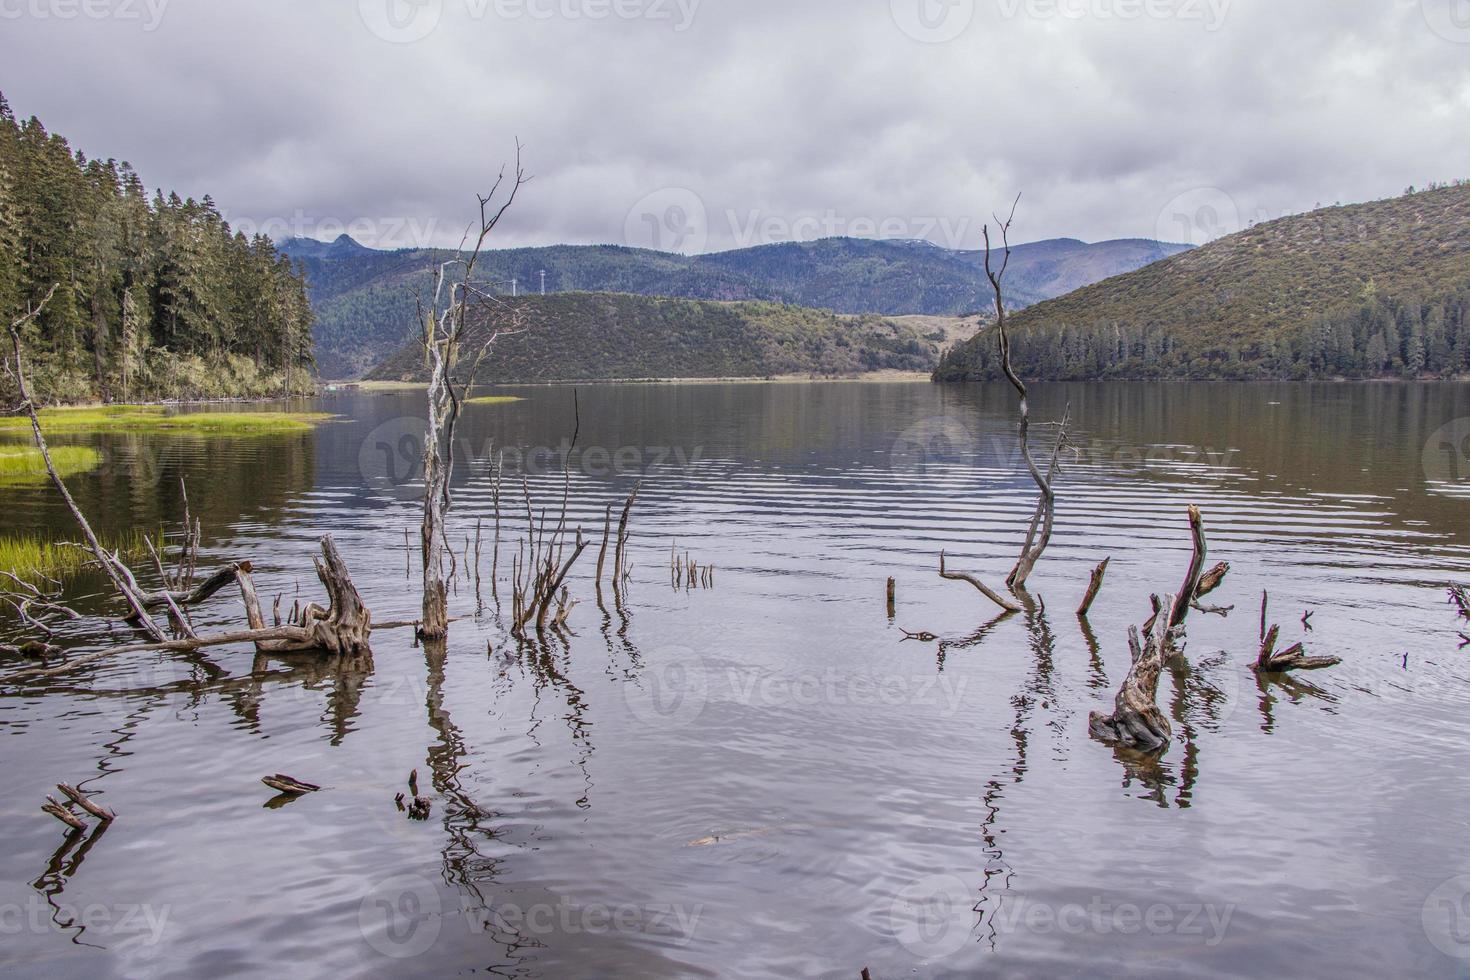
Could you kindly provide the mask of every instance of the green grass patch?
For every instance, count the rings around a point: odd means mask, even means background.
[[[0,568],[24,580],[40,585],[44,579],[61,579],[78,573],[94,560],[92,554],[83,546],[32,535],[17,536],[0,536]],[[148,554],[142,530],[134,530],[113,538],[101,540],[104,548],[121,552],[125,558],[134,558]]]
[[[505,396],[481,396],[468,399],[464,404],[471,405],[498,405],[519,402],[525,400],[521,397],[517,396]]]
[[[192,433],[212,435],[250,435],[305,432],[335,416],[324,413],[258,412],[172,412],[165,406],[126,406],[44,409],[39,414],[42,428],[45,433],[93,433],[126,432]],[[31,427],[28,417],[0,417],[0,432],[28,431]]]
[[[44,481],[49,478],[43,457],[39,449],[33,446],[0,444],[0,486]],[[101,464],[102,458],[99,452],[89,447],[75,446],[57,446],[50,449],[52,460],[59,473],[63,478],[96,468]]]

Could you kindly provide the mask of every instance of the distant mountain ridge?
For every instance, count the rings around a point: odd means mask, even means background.
[[[719,301],[768,301],[850,314],[954,316],[986,308],[987,290],[980,253],[948,249],[925,242],[832,238],[809,242],[780,243],[693,256],[611,245],[538,247],[484,252],[477,276],[500,284],[507,293],[515,279],[521,293],[539,292],[544,270],[547,292],[611,292]],[[358,377],[398,348],[414,329],[415,298],[428,288],[431,267],[454,253],[443,249],[374,250],[343,235],[330,244],[308,239],[286,239],[278,247],[304,268],[317,320],[317,362],[325,378]],[[1179,253],[1190,246],[1131,239],[1089,244],[1069,238],[1017,245],[1011,260],[1009,302],[1018,308]]]
[[[1226,379],[1459,375],[1470,370],[1470,180],[1390,199],[1328,208],[1266,222],[1157,263],[1024,309],[1012,317],[1014,362],[1023,376],[1041,379],[1144,378]],[[999,376],[993,331],[986,330],[946,354],[935,376],[939,380],[982,380]]]

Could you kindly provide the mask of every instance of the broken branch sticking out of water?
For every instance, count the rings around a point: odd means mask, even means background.
[[[104,822],[109,822],[116,818],[116,813],[109,808],[103,807],[95,803],[78,789],[68,784],[60,783],[56,787],[62,794],[91,815]]]
[[[1260,647],[1254,670],[1261,674],[1284,673],[1296,670],[1313,670],[1329,668],[1341,664],[1340,658],[1330,657],[1314,657],[1307,655],[1304,644],[1299,642],[1281,651],[1275,650],[1282,630],[1278,624],[1267,626],[1269,597],[1267,592],[1263,591],[1261,609],[1261,628]]]
[[[1010,612],[1022,612],[1022,607],[1013,600],[1005,597],[991,589],[976,577],[963,573],[947,571],[945,552],[940,553],[939,576],[947,580],[964,582],[971,585],[987,598],[1002,608]]]
[[[1079,617],[1086,618],[1103,584],[1104,578],[1110,564],[1111,557],[1105,559],[1092,571],[1089,585],[1082,602],[1077,611]]]
[[[46,803],[42,804],[41,809],[76,831],[85,831],[88,825],[82,820],[66,808],[53,797],[48,795]]]

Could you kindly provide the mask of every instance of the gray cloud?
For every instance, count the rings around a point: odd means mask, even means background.
[[[1250,221],[1330,203],[1393,195],[1409,184],[1470,175],[1461,135],[1470,128],[1470,1],[1409,0],[1353,5],[1334,0],[702,0],[270,0],[223,4],[192,0],[0,0],[0,83],[18,114],[36,114],[87,153],[130,159],[150,185],[214,196],[230,219],[276,232],[329,235],[345,227],[369,242],[453,244],[518,136],[535,179],[505,226],[500,245],[606,241],[709,249],[824,233],[922,236],[946,245],[976,245],[981,220],[1024,190],[1018,238],[1204,237]]]

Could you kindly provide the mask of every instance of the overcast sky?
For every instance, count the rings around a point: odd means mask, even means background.
[[[697,251],[828,234],[927,238],[942,245],[974,247],[982,219],[1023,191],[1017,239],[1159,237],[1196,243],[1245,223],[1326,204],[1397,195],[1405,186],[1470,175],[1470,0],[247,0],[0,0],[0,85],[18,116],[36,115],[87,154],[131,160],[149,186],[214,197],[229,219],[247,228],[331,238],[345,228],[372,245],[452,244],[519,136],[533,180],[504,226],[499,244],[621,243]]]

